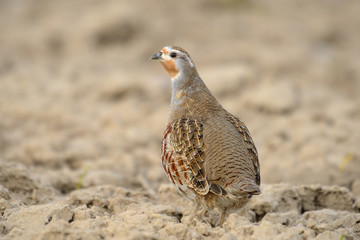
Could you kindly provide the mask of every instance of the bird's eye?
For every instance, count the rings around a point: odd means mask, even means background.
[[[177,53],[173,52],[171,52],[170,55],[171,58],[173,58],[177,57]]]

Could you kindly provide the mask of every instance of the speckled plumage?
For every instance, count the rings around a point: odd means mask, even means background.
[[[251,196],[260,194],[260,167],[256,148],[248,130],[244,123],[224,109],[213,96],[199,76],[194,64],[186,51],[178,47],[165,47],[160,52],[153,55],[151,59],[159,59],[164,67],[170,74],[172,81],[172,94],[169,118],[163,139],[161,155],[163,167],[171,182],[175,184],[179,192],[187,198],[208,209],[217,208],[222,212],[220,222],[222,226],[226,213],[244,207]]]

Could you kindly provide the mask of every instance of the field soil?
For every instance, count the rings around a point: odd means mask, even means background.
[[[1,0],[0,5],[0,239],[227,239],[296,239],[339,240],[360,239],[360,2],[355,0],[345,1],[328,1],[244,0],[156,1],[105,0],[50,1],[40,0]],[[251,199],[247,208],[228,217],[222,228],[217,226],[219,212],[211,211],[202,218],[192,218],[193,204],[180,196],[169,182],[161,166],[160,150],[162,137],[168,115],[171,90],[170,78],[159,63],[148,60],[150,56],[166,45],[178,45],[187,50],[196,64],[199,74],[223,107],[244,121],[251,133],[258,150],[261,168],[262,194]]]

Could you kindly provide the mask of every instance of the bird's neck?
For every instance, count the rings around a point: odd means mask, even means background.
[[[197,73],[191,74],[193,75],[187,74],[185,74],[180,72],[177,76],[171,79],[172,85],[172,93],[171,104],[175,103],[179,101],[184,101],[189,97],[191,97],[197,93],[204,89],[207,90],[207,88]]]
[[[171,106],[169,120],[174,119],[181,117],[189,117],[189,115],[196,117],[196,115],[203,115],[204,113],[221,107],[217,100],[213,97],[211,93],[202,80],[199,75],[195,70],[191,72],[180,72],[176,77],[171,79],[172,81],[172,89]]]

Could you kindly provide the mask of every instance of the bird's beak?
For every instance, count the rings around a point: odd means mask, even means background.
[[[151,56],[150,60],[155,60],[162,59],[162,52],[161,51],[157,53],[155,53],[155,54]]]

